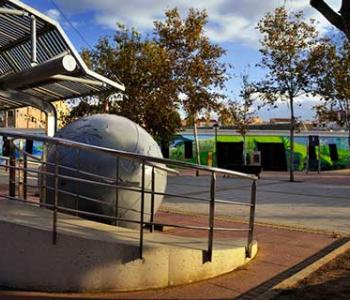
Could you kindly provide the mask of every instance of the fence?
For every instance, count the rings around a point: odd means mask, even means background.
[[[7,131],[1,131],[0,135],[7,137],[9,146],[9,157],[1,156],[7,163],[1,167],[9,170],[9,194],[1,194],[0,197],[52,210],[52,243],[57,244],[57,228],[58,212],[76,214],[80,216],[100,218],[116,225],[120,222],[137,224],[139,232],[139,257],[143,258],[144,230],[154,231],[155,226],[164,226],[208,231],[207,240],[206,261],[211,261],[214,242],[214,231],[243,231],[247,233],[246,255],[251,258],[254,232],[254,224],[256,200],[256,182],[258,178],[254,176],[232,171],[155,157],[151,157],[143,155],[85,144],[64,139]],[[208,203],[208,226],[197,226],[182,224],[155,223],[155,196],[161,196]],[[156,170],[174,175],[179,175],[182,169],[194,171],[202,171],[210,174],[210,185],[208,198],[174,193],[156,191]],[[216,197],[216,190],[217,174],[236,177],[251,181],[250,197],[249,203],[221,200]],[[215,207],[217,203],[232,205],[249,206],[249,220],[247,228],[240,228],[216,227],[214,222],[215,218]],[[114,178],[103,176],[99,174],[84,171],[80,161],[82,152],[88,152],[94,155],[113,157],[116,162],[116,173]],[[79,189],[75,194],[59,186],[62,180],[73,182],[79,187],[80,184],[107,187],[115,190],[115,201],[111,204],[96,198],[84,196]],[[138,220],[119,218],[118,211],[122,208],[118,202],[119,193],[124,190],[140,194],[139,209],[134,212],[139,216]],[[74,208],[63,205],[59,199],[65,195],[69,195],[76,198],[77,203],[81,201],[87,201],[101,205],[113,205],[114,214],[103,214],[79,209],[79,204]],[[140,176],[137,184],[130,185],[118,180],[121,160],[136,163],[140,168]],[[24,140],[29,141],[41,141],[44,146],[43,156],[39,158],[32,155],[26,151],[22,145]],[[74,150],[76,154],[76,166],[68,166],[63,164],[59,154],[58,147]],[[55,149],[54,161],[47,160],[47,150],[50,147]],[[28,188],[37,189],[40,197],[28,197]],[[150,188],[146,188],[146,168],[151,170]],[[145,201],[150,201],[150,211],[145,211]],[[71,172],[73,175],[65,175],[63,170]],[[145,215],[149,216],[149,220],[145,220]],[[48,194],[51,199],[45,199]]]

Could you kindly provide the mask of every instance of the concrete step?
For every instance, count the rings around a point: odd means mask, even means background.
[[[144,241],[143,259],[139,259],[139,231],[108,225],[86,220],[70,215],[58,213],[58,237],[56,246],[52,244],[52,211],[37,206],[29,205],[7,200],[0,200],[0,286],[17,289],[45,291],[131,291],[154,288],[158,288],[194,282],[227,273],[248,262],[245,253],[246,239],[229,240],[225,239],[215,239],[212,262],[203,262],[204,257],[207,246],[207,239],[197,238],[189,238],[156,232],[151,234],[145,230]],[[255,241],[253,249],[253,256],[257,251],[257,245]]]

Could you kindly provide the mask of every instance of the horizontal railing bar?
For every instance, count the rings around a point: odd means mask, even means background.
[[[40,162],[40,163],[36,161],[34,161],[27,159],[27,162],[34,165],[41,165],[44,163]],[[1,156],[0,154],[0,159],[2,159],[8,161],[10,158],[7,156]],[[24,160],[20,158],[16,158],[16,160],[22,160],[22,161]],[[23,152],[26,153],[28,152]]]
[[[136,186],[136,184],[127,183],[127,182],[118,181],[118,186],[114,185],[114,183],[117,181],[113,178],[112,178],[95,174],[88,172],[79,170],[58,164],[59,168],[68,170],[81,173],[81,174],[86,175],[93,177],[110,181],[109,184],[113,184],[113,186],[114,187],[131,186]],[[44,171],[40,171],[35,169],[19,167],[9,166],[0,165],[0,167],[7,168],[13,168],[17,170],[20,170],[38,174],[42,174],[50,176],[54,176],[57,174],[53,173]],[[53,163],[42,163],[45,164],[49,164],[53,166],[57,165]],[[74,180],[76,179],[76,177],[68,177]],[[101,182],[95,181],[93,182],[97,183]],[[61,176],[68,176],[66,175],[58,175]],[[135,189],[135,191],[139,191],[137,190]]]
[[[82,214],[98,217],[107,219],[133,223],[137,224],[141,224],[141,221],[122,219],[124,218],[117,218],[114,216],[110,216],[102,214],[88,212],[64,207],[58,206],[58,209],[62,211],[68,211],[77,213]],[[208,230],[208,227],[195,226],[185,225],[169,224],[155,223],[145,222],[144,220],[143,224],[150,225],[154,224],[155,225],[160,225],[170,227],[182,228],[187,229],[204,230]]]
[[[0,193],[0,198],[4,198],[13,201],[21,202],[26,204],[35,205],[39,207],[42,206],[50,208],[52,208],[55,206],[52,204],[44,203],[32,201],[17,197],[12,197],[8,195],[5,195]]]
[[[56,165],[53,163],[41,161],[41,159],[36,157],[33,155],[29,153],[24,150],[21,150],[18,146],[14,144],[14,146],[17,150],[19,152],[23,153],[29,157],[30,157],[37,161],[34,161],[36,162],[29,160],[27,161],[30,162],[34,164],[39,164]],[[161,166],[158,164],[154,164],[150,162],[147,163],[147,164],[152,167],[171,173],[178,175],[180,175],[180,172],[177,171],[170,168],[168,168],[165,166]],[[109,178],[107,177],[101,176],[92,173],[79,170],[79,172],[86,174],[88,174],[95,177],[105,178]],[[61,165],[62,168],[64,168],[77,171],[76,170],[78,169],[76,169],[64,166]],[[37,162],[40,161],[40,163]]]
[[[36,185],[34,185],[22,182],[17,181],[14,183],[18,184],[22,184],[27,187],[36,188],[40,188]]]
[[[251,180],[256,180],[259,178],[257,176],[246,174],[239,172],[212,167],[205,166],[193,164],[191,163],[155,157],[148,156],[124,151],[111,149],[103,147],[90,145],[60,138],[54,137],[41,136],[30,134],[16,132],[4,130],[0,130],[0,135],[8,137],[23,139],[30,139],[47,143],[75,148],[86,150],[94,152],[103,153],[130,159],[142,162],[142,161],[158,163],[175,166],[191,168],[192,169],[218,173],[228,175],[234,176]]]
[[[198,230],[205,230],[205,231],[209,230],[209,227],[200,226],[188,225],[169,224],[165,223],[159,223],[155,222],[155,223],[148,222],[144,222],[144,224],[150,225],[161,226],[177,228],[189,229]]]
[[[214,230],[217,231],[234,231],[245,232],[249,231],[249,228],[231,228],[219,227],[215,227]]]
[[[110,206],[110,204],[97,199],[88,197],[86,196],[78,195],[75,193],[70,192],[62,190],[63,189],[58,189],[58,192],[64,194],[76,197],[80,197],[78,198],[93,202],[101,204],[108,206]],[[47,185],[45,185],[45,187],[46,189],[54,191],[56,189],[53,187],[51,187]]]
[[[124,190],[137,192],[141,192],[141,189],[138,189],[130,187],[123,185],[119,185],[102,182],[95,181],[87,179],[82,178],[78,178],[59,174],[58,177],[64,179],[69,179],[73,181],[88,183],[92,184],[99,185],[107,187],[123,189]]]
[[[139,224],[142,222],[131,220],[121,218],[117,218],[113,216],[109,216],[107,215],[94,213],[73,209],[68,208],[60,206],[56,207],[61,211],[67,211],[87,215],[115,220],[120,221],[134,223]],[[209,230],[209,227],[189,225],[183,225],[163,223],[153,222],[155,223],[148,222],[144,222],[144,224],[148,225],[163,226],[175,228],[189,229],[196,230]],[[2,194],[0,194],[0,197],[32,205],[48,207],[48,208],[52,208],[55,206],[52,204],[44,203],[21,199],[22,198],[17,198]],[[249,229],[227,228],[215,227],[214,230],[217,231],[249,231]]]
[[[58,177],[69,180],[100,185],[113,188],[118,188],[118,189],[141,193],[141,189],[134,188],[130,187],[125,187],[122,183],[117,185],[110,183],[100,182],[87,179],[80,178],[63,175],[59,174]],[[164,193],[155,191],[153,193],[150,189],[145,189],[145,193],[150,194],[154,193],[156,195],[169,197],[174,198],[180,198],[190,200],[205,202],[210,202],[209,199],[191,196],[168,193]],[[21,167],[3,166],[1,165],[0,167],[7,168],[14,168],[18,170],[27,170],[27,172],[42,174],[50,176],[55,176],[55,174],[49,172],[41,171],[30,169],[25,169]],[[227,200],[215,199],[216,203],[226,204],[251,207],[251,204],[232,201]]]
[[[141,223],[139,221],[123,219],[121,218],[116,218],[115,216],[111,216],[102,214],[88,212],[74,209],[58,206],[57,208],[61,211],[65,211],[72,212],[85,215],[98,217],[101,218],[108,219],[114,221],[120,221],[132,223],[139,224]]]
[[[118,185],[101,182],[91,180],[63,175],[59,174],[58,176],[59,178],[68,179],[75,181],[89,183],[100,185],[113,188],[117,188],[129,191],[140,192],[142,191],[139,189],[128,187],[124,185],[127,183],[118,182],[122,185],[118,184]],[[20,170],[27,170],[27,172],[39,174],[55,177],[57,175],[54,173],[44,171],[40,171],[27,168],[25,169],[22,167],[6,166],[0,165],[0,167],[5,168]],[[150,192],[152,192],[149,190],[144,190]]]
[[[36,157],[33,155],[29,153],[24,150],[19,148],[14,142],[13,145],[17,151],[23,153],[28,156],[34,159],[34,160],[41,161],[41,159]]]
[[[125,187],[123,183],[119,182],[118,185],[110,183],[100,182],[87,179],[79,178],[60,174],[58,177],[64,179],[93,184],[100,185],[113,188],[118,188],[118,189],[141,193],[141,189],[134,188],[130,187]],[[191,196],[168,193],[164,193],[155,191],[153,193],[150,189],[145,189],[145,193],[150,194],[154,193],[156,195],[169,197],[174,198],[180,198],[190,200],[205,202],[210,202],[209,199]],[[234,201],[218,199],[214,199],[216,203],[227,204],[231,205],[251,207],[251,203],[245,203]],[[55,174],[49,172],[34,170],[29,168],[25,169],[21,167],[3,166],[1,165],[0,167],[7,168],[14,168],[18,170],[27,170],[27,172],[42,174],[50,176],[55,176]]]
[[[249,203],[246,203],[234,201],[227,200],[217,199],[216,197],[215,201],[216,203],[227,204],[241,206],[245,206],[250,207],[253,206]]]
[[[180,172],[176,170],[169,168],[165,166],[159,166],[158,164],[154,164],[151,162],[146,162],[147,165],[153,167],[158,168],[156,169],[162,170],[167,172],[172,173],[176,175],[180,175]]]
[[[85,196],[81,195],[77,195],[76,193],[65,191],[61,189],[58,189],[58,192],[64,194],[65,194],[89,201],[94,202],[108,206],[113,206],[114,208],[114,204],[112,203],[108,203],[101,200]],[[119,206],[120,209],[126,210],[138,213],[140,213],[141,212],[135,209]],[[46,185],[45,187],[50,190],[54,190],[54,188]],[[148,214],[150,213],[144,212],[144,214]]]

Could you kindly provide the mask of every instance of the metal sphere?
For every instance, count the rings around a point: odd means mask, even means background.
[[[115,183],[118,177],[118,185],[137,190],[141,188],[142,167],[139,161],[122,158],[117,158],[111,155],[100,152],[85,150],[78,150],[74,148],[59,145],[48,148],[48,171],[54,173],[55,169],[53,163],[58,160],[61,166],[58,174],[86,180],[81,181],[65,178],[59,178],[59,205],[64,207],[92,213],[118,217],[123,221],[118,221],[118,225],[133,228],[138,227],[137,223],[126,222],[126,220],[140,221],[141,193],[137,191],[119,189],[107,185]],[[98,114],[82,118],[68,125],[57,133],[57,137],[97,146],[155,157],[162,157],[161,150],[153,138],[142,128],[128,119],[120,116],[105,114]],[[155,191],[163,193],[166,187],[167,173],[155,168]],[[53,203],[54,199],[54,176],[47,176],[47,182],[46,203]],[[150,220],[151,204],[151,194],[145,192],[144,209],[144,218],[146,222]],[[152,167],[145,166],[145,190],[152,190]],[[113,220],[97,216],[93,217],[79,214],[82,217],[114,224]],[[158,209],[163,199],[162,195],[155,195],[154,200],[154,213]],[[90,181],[97,181],[106,185],[99,185]],[[118,212],[116,208],[116,200],[118,204]]]

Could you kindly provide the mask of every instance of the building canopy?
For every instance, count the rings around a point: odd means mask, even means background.
[[[39,99],[47,103],[55,101],[100,94],[106,92],[116,92],[125,90],[123,84],[116,79],[110,80],[88,69],[86,65],[68,38],[60,25],[54,20],[17,0],[0,0],[0,110],[12,109],[27,106]]]

